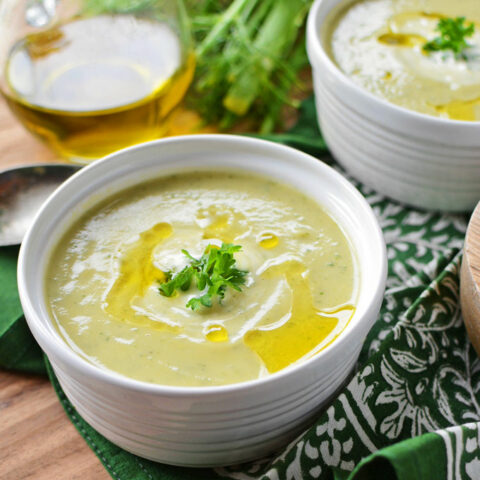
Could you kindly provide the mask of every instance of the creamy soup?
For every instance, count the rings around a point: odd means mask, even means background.
[[[49,263],[46,294],[56,326],[65,340],[75,352],[97,365],[139,380],[167,385],[190,386],[221,385],[261,378],[313,355],[335,340],[354,314],[357,276],[355,260],[349,242],[339,226],[314,200],[289,187],[266,178],[228,172],[192,172],[165,177],[119,193],[86,213],[63,237],[54,250]],[[194,311],[185,304],[200,293],[193,286],[170,297],[160,295],[158,286],[167,280],[166,272],[179,272],[189,261],[182,248],[198,259],[206,249],[218,247],[223,243],[234,243],[243,249],[235,254],[236,266],[248,272],[241,290],[227,289],[222,301]]]
[[[335,9],[325,23],[323,41],[330,56],[340,69],[356,83],[370,92],[397,105],[426,114],[458,120],[480,121],[480,0],[366,0],[353,2],[343,2]],[[424,50],[423,46],[441,34],[436,30],[440,19],[466,17],[465,25],[475,24],[474,34],[465,39],[472,48],[465,49],[463,55],[456,55],[450,50],[428,52]]]

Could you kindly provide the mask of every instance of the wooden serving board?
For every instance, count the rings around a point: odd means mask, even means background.
[[[463,318],[466,326],[469,337],[478,354],[480,355],[480,201],[470,220],[465,241],[464,254],[461,271],[461,285],[460,292]]]
[[[0,369],[0,479],[5,480],[91,480],[106,480],[111,478],[66,416],[49,381],[44,377],[11,373]],[[0,98],[0,170],[18,165],[61,161],[54,154],[31,136],[8,111],[4,102]]]

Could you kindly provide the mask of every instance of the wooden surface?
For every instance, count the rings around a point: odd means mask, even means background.
[[[0,96],[0,169],[20,165],[35,163],[55,162],[60,160],[54,154],[38,141],[29,134],[9,112],[3,99]]]
[[[93,453],[68,419],[52,387],[46,378],[32,375],[21,375],[0,370],[0,480],[22,480],[26,479],[39,480],[106,480],[111,478]],[[28,134],[8,111],[4,102],[0,98],[0,170],[17,165],[58,161],[55,155]]]
[[[465,242],[465,246],[461,272],[461,296],[462,312],[469,337],[477,352],[480,356],[480,202],[476,208],[470,220]]]

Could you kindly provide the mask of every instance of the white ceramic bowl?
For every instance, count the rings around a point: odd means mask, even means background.
[[[217,135],[202,135],[161,140],[143,144],[118,152],[83,169],[56,191],[43,207],[25,238],[21,248],[18,271],[18,282],[21,301],[30,329],[49,359],[65,393],[84,419],[112,442],[140,456],[169,464],[192,466],[208,466],[232,464],[260,457],[285,444],[309,424],[328,399],[343,383],[354,366],[367,333],[376,319],[382,300],[386,275],[386,257],[383,237],[372,210],[362,196],[341,175],[312,157],[290,148],[269,142],[237,136]],[[325,207],[344,229],[355,249],[361,276],[357,309],[353,318],[338,339],[311,359],[262,379],[228,386],[187,388],[157,385],[134,380],[90,364],[72,351],[60,337],[49,316],[44,293],[44,282],[49,254],[63,233],[87,208],[120,190],[173,171],[227,168],[267,175],[289,184],[314,198]]]
[[[307,47],[309,59],[313,69],[314,87],[319,122],[326,141],[335,158],[359,180],[385,195],[405,203],[423,208],[450,211],[472,210],[480,197],[480,122],[455,121],[421,114],[392,104],[377,97],[358,86],[335,65],[324,50],[322,32],[326,18],[333,8],[344,0],[316,0],[310,11],[307,26]]]

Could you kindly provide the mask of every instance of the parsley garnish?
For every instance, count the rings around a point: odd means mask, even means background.
[[[195,311],[203,307],[211,307],[214,297],[218,296],[219,304],[224,297],[226,289],[230,287],[241,292],[241,286],[245,284],[245,278],[248,272],[235,267],[234,253],[240,251],[242,246],[222,243],[220,248],[210,245],[205,250],[201,258],[196,259],[186,250],[181,251],[190,260],[190,264],[186,266],[178,273],[166,272],[167,281],[159,285],[159,293],[167,297],[172,297],[177,290],[187,291],[194,280],[198,290],[203,291],[208,287],[207,291],[202,296],[191,298],[185,306]]]
[[[465,52],[466,49],[473,46],[466,41],[466,37],[470,37],[474,34],[475,28],[474,23],[466,24],[465,21],[465,17],[458,17],[454,18],[446,18],[440,19],[435,30],[440,32],[440,36],[435,37],[434,39],[424,44],[423,50],[429,52],[435,51],[450,50],[455,54],[455,57],[460,58],[467,59]]]

